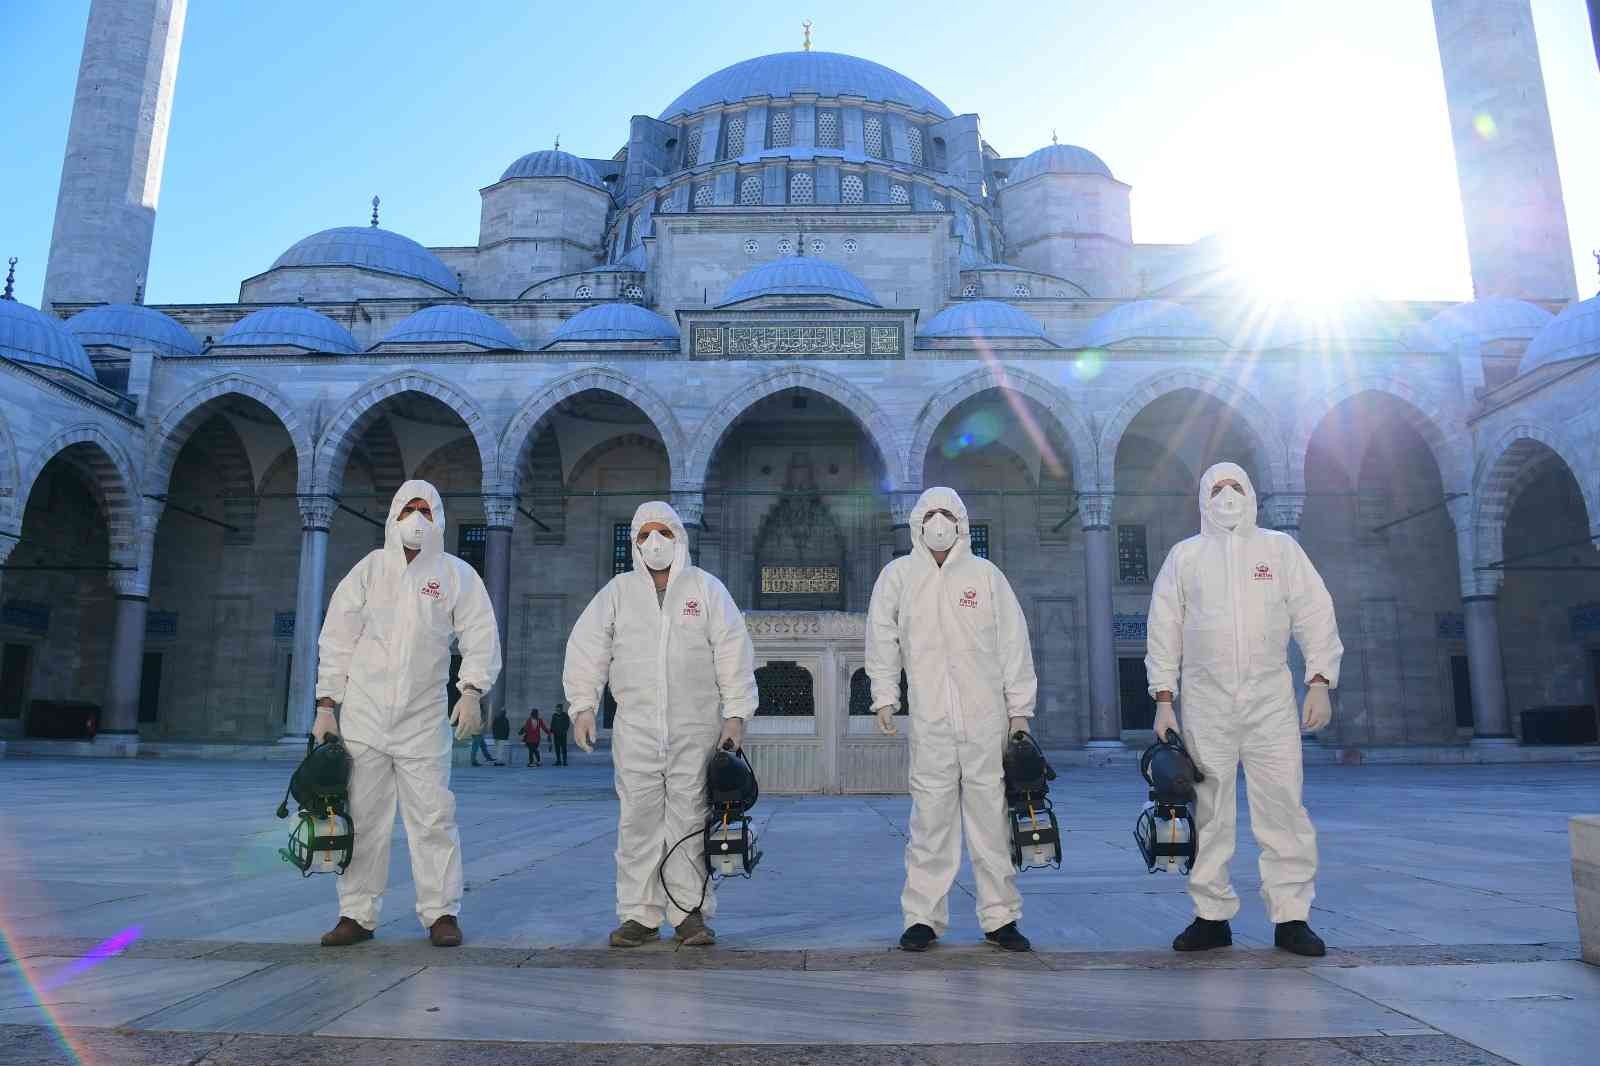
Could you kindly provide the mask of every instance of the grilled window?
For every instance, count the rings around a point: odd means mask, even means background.
[[[624,522],[615,524],[613,528],[613,549],[612,568],[613,576],[628,572],[633,569],[631,533],[631,523]]]
[[[762,204],[762,181],[759,176],[753,175],[747,177],[741,182],[739,199],[739,203],[743,206],[754,206]]]
[[[696,188],[693,202],[696,207],[703,207],[712,206],[714,202],[714,189],[712,185],[708,183],[702,184]]]
[[[699,160],[702,141],[702,128],[699,124],[690,130],[685,139],[683,163],[685,168],[696,166]]]
[[[486,549],[486,524],[464,524],[458,527],[458,535],[457,556],[474,568],[482,576]]]
[[[817,112],[816,119],[817,127],[816,138],[818,147],[837,148],[841,146],[839,116],[837,111],[824,109]]]
[[[845,204],[862,204],[864,200],[864,188],[862,176],[854,174],[848,174],[843,176],[841,183],[841,201]]]
[[[813,677],[809,671],[792,661],[773,661],[753,671],[758,689],[759,706],[756,712],[757,716],[814,716],[815,712]]]
[[[867,116],[864,121],[864,145],[866,154],[876,158],[883,158],[883,125],[882,118],[878,116]]]
[[[990,559],[989,534],[989,524],[974,523],[969,525],[970,535],[970,542],[972,553],[979,558]]]
[[[1117,544],[1119,579],[1122,583],[1137,584],[1149,584],[1149,574],[1146,527],[1142,525],[1118,525],[1117,530]]]
[[[790,184],[790,202],[794,204],[812,204],[814,197],[814,181],[812,173],[808,171],[798,171],[791,175]]]
[[[744,148],[746,117],[742,112],[727,118],[724,128],[724,147],[723,158],[737,158],[743,154]]]
[[[919,167],[924,165],[924,146],[922,129],[911,125],[908,129],[908,137],[910,160],[911,164]]]
[[[890,190],[890,194],[889,198],[891,203],[903,205],[910,202],[909,192],[905,186],[900,184],[892,184]]]

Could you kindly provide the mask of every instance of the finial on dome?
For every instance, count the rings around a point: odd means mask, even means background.
[[[0,299],[8,300],[15,302],[14,291],[14,282],[15,266],[18,261],[17,257],[13,256],[8,259],[8,270],[4,285],[4,291],[0,295]]]
[[[555,136],[554,145],[554,150],[559,151],[560,149],[560,137],[559,133]]]
[[[1058,145],[1059,143],[1056,129],[1052,127],[1052,145]]]
[[[1597,269],[1600,269],[1600,249],[1594,249],[1591,253],[1596,262]],[[12,261],[15,262],[14,258]]]
[[[812,21],[809,19],[802,20],[803,34],[803,51],[807,52],[811,51],[811,35]]]
[[[372,214],[370,223],[371,227],[376,228],[379,226],[379,214],[380,196],[374,195],[371,202],[372,206]]]

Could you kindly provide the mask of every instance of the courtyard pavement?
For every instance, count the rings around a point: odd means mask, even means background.
[[[1312,923],[1331,945],[1327,959],[1306,961],[1274,950],[1257,891],[1256,857],[1243,808],[1234,882],[1244,902],[1231,950],[1178,957],[1167,946],[1191,915],[1181,876],[1146,874],[1130,833],[1144,790],[1132,769],[1067,769],[1052,789],[1067,832],[1064,869],[1021,875],[1032,955],[1008,956],[982,944],[966,867],[951,898],[951,931],[924,957],[896,951],[907,797],[764,797],[755,813],[765,857],[754,878],[721,886],[715,949],[607,950],[603,937],[614,924],[611,839],[616,809],[607,757],[573,752],[571,767],[455,769],[468,887],[461,918],[468,944],[451,952],[430,948],[414,915],[407,854],[398,827],[383,923],[374,942],[338,952],[314,946],[337,915],[332,877],[303,879],[277,856],[288,826],[273,817],[290,765],[173,760],[0,760],[0,1063],[546,1063],[1010,1063],[1015,1062],[1594,1063],[1600,969],[1579,963],[1566,818],[1600,810],[1600,769],[1592,765],[1308,768],[1307,803],[1319,830],[1323,869]]]

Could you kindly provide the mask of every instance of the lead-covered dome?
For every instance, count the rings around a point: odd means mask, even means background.
[[[496,318],[478,309],[456,304],[445,304],[420,309],[397,323],[380,343],[435,343],[468,344],[489,350],[515,350],[522,347],[513,333]]]
[[[94,370],[85,350],[59,319],[7,296],[0,299],[0,355],[24,364],[71,372],[90,380],[95,380]]]
[[[1546,365],[1600,355],[1600,295],[1586,300],[1572,303],[1540,330],[1528,345],[1519,367],[1519,374],[1525,374]]]
[[[839,53],[802,51],[773,54],[742,61],[703,78],[672,102],[659,116],[662,121],[715,105],[731,103],[750,97],[784,98],[801,93],[824,97],[857,96],[876,103],[897,103],[944,118],[953,117],[949,108],[929,91],[903,75],[871,61]]]
[[[137,304],[105,304],[82,311],[67,321],[65,327],[81,344],[114,346],[127,349],[148,348],[163,356],[179,356],[199,354],[201,346],[191,333],[171,317],[153,308]]]
[[[552,149],[531,152],[514,161],[500,176],[501,181],[517,178],[568,178],[599,189],[605,188],[600,178],[591,165],[581,158],[559,150]]]
[[[1428,321],[1428,325],[1434,335],[1449,347],[1503,340],[1530,340],[1555,318],[1553,314],[1527,301],[1509,298],[1486,298],[1467,302],[1445,309]]]
[[[292,246],[273,263],[273,269],[284,267],[323,267],[348,266],[424,281],[450,293],[458,291],[459,283],[454,273],[428,249],[407,237],[375,226],[345,226],[324,230],[303,239]]]
[[[759,297],[795,295],[828,296],[875,307],[882,305],[860,279],[844,268],[825,260],[807,256],[793,255],[757,266],[740,277],[730,286],[718,307],[723,307]]]
[[[1025,157],[1012,168],[1007,179],[1007,184],[1012,185],[1045,173],[1090,174],[1113,178],[1112,173],[1106,163],[1088,149],[1072,145],[1053,144],[1037,150]]]
[[[551,337],[546,346],[569,341],[596,342],[678,342],[678,328],[664,317],[636,304],[628,303],[606,303],[587,308],[566,320]]]
[[[1130,340],[1165,341],[1220,341],[1218,331],[1193,311],[1179,304],[1157,300],[1138,300],[1114,308],[1093,319],[1076,341],[1076,347],[1091,348],[1107,347]]]
[[[1046,339],[1045,328],[1037,319],[1023,311],[1001,301],[977,300],[953,305],[939,312],[918,332],[919,336],[930,338],[1017,338]]]
[[[281,346],[297,347],[311,351],[353,355],[360,349],[349,331],[329,317],[309,308],[293,306],[263,308],[246,316],[228,329],[217,343],[221,346],[252,347]]]

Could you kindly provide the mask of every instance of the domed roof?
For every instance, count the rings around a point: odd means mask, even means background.
[[[94,370],[87,354],[80,343],[57,318],[7,296],[0,299],[0,355],[21,363],[70,371],[90,380],[95,380]]]
[[[399,234],[373,226],[346,226],[323,230],[299,241],[277,258],[272,267],[308,267],[351,266],[424,281],[451,293],[458,291],[459,281],[454,273],[431,252],[416,242]]]
[[[1450,347],[1499,340],[1529,340],[1554,319],[1554,315],[1530,302],[1508,298],[1485,298],[1464,303],[1445,309],[1428,321],[1428,325],[1437,338]]]
[[[784,98],[800,93],[814,93],[821,97],[858,96],[877,103],[898,103],[945,118],[953,117],[950,109],[926,89],[905,76],[869,60],[838,53],[803,51],[773,54],[742,61],[703,78],[672,102],[659,116],[662,121],[716,104],[731,103],[753,96]]]
[[[1094,153],[1082,147],[1063,144],[1053,144],[1032,152],[1012,168],[1006,183],[1012,185],[1044,173],[1095,174],[1110,178],[1114,177],[1108,166]]]
[[[1139,300],[1113,308],[1092,320],[1075,342],[1075,346],[1087,348],[1108,347],[1120,342],[1134,339],[1155,340],[1219,340],[1218,331],[1190,309],[1175,303],[1158,300]]]
[[[565,152],[551,149],[535,151],[522,156],[507,167],[500,177],[501,181],[516,178],[569,178],[600,189],[605,188],[599,177],[590,164],[580,158]]]
[[[815,257],[792,255],[757,266],[736,280],[729,288],[718,307],[722,307],[762,296],[793,295],[826,295],[874,307],[882,306],[861,280],[840,266]]]
[[[83,310],[67,321],[65,327],[84,345],[109,345],[124,348],[147,347],[166,357],[199,354],[201,345],[183,326],[166,314],[144,305],[132,304],[107,304]]]
[[[1528,345],[1519,367],[1519,374],[1525,374],[1544,365],[1600,355],[1600,295],[1586,300],[1572,303],[1540,330]]]
[[[666,318],[636,304],[628,303],[605,303],[584,309],[564,322],[545,346],[567,341],[603,342],[678,341],[678,328]]]
[[[229,328],[218,342],[219,346],[259,347],[264,346],[294,346],[313,351],[341,354],[353,354],[360,350],[351,334],[342,326],[327,316],[309,308],[293,306],[264,308],[249,314]]]
[[[491,350],[518,350],[522,345],[506,326],[490,315],[474,308],[455,304],[445,304],[420,309],[396,324],[380,343],[464,343]]]
[[[1004,302],[992,300],[978,300],[951,305],[942,310],[927,322],[926,326],[918,331],[919,336],[934,338],[1046,338],[1044,326],[1031,315]]]

